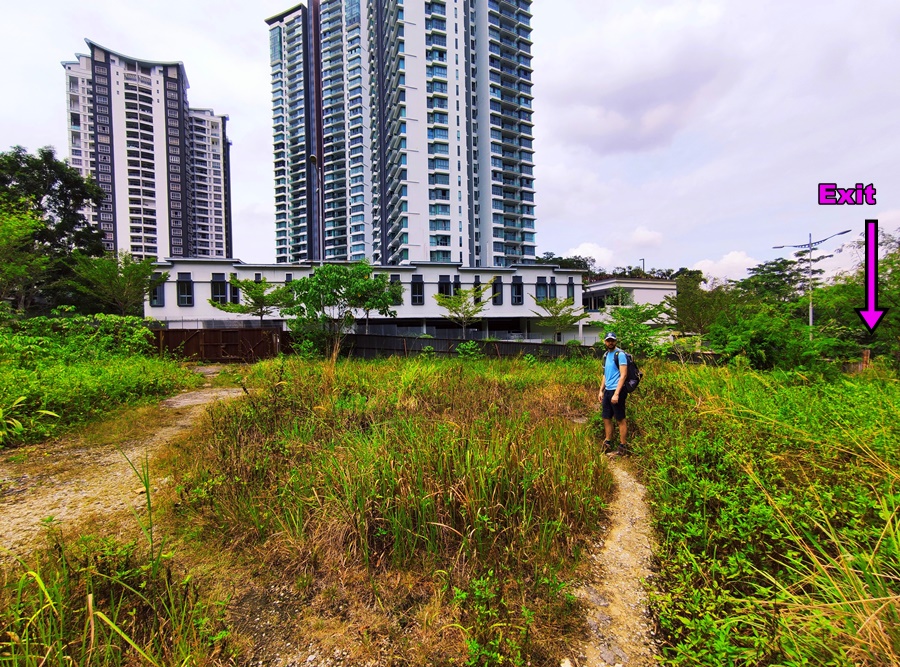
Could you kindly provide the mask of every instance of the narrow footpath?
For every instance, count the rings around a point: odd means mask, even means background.
[[[125,456],[139,468],[144,460],[152,460],[157,450],[192,427],[208,403],[240,394],[242,389],[207,387],[177,395],[162,402],[160,408],[166,413],[165,426],[124,442],[111,438],[100,444],[83,440],[74,442],[65,438],[10,450],[4,450],[0,459],[0,563],[25,556],[43,543],[48,526],[67,531],[77,526],[83,529],[94,525],[107,529],[134,524],[132,510],[141,511],[146,505],[141,484]],[[205,376],[214,375],[217,369],[196,369]],[[166,484],[169,480],[153,478],[155,487]]]
[[[654,544],[644,486],[636,480],[630,469],[629,459],[614,456],[610,458],[610,468],[618,485],[616,495],[609,509],[610,526],[605,538],[596,543],[589,557],[591,562],[589,578],[574,592],[588,608],[587,621],[590,636],[580,655],[568,657],[561,662],[561,667],[649,667],[657,665],[658,644],[653,621],[649,612],[643,581],[652,577],[653,552]]]

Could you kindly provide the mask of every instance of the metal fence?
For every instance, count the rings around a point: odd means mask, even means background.
[[[474,345],[486,358],[513,358],[531,355],[537,359],[550,360],[562,358],[589,357],[600,358],[605,350],[601,347],[566,345],[525,341],[487,341],[483,340],[465,341],[457,339],[396,336],[358,333],[346,335],[342,347],[342,353],[347,356],[368,359],[396,356],[412,356],[427,353],[437,356],[457,356],[459,344]],[[154,331],[155,342],[159,352],[199,361],[220,363],[235,362],[247,363],[292,353],[294,341],[292,334],[279,328],[252,328],[230,329],[205,328],[201,329],[163,329]],[[721,364],[721,356],[703,351],[671,358],[684,363],[701,364]]]
[[[154,331],[157,347],[160,353],[167,353],[192,360],[208,362],[253,362],[276,356],[282,351],[284,332],[274,328],[249,328],[247,329],[175,329]]]
[[[517,357],[530,354],[538,358],[551,359],[578,355],[589,356],[594,355],[594,348],[581,346],[571,347],[563,345],[510,341],[467,341],[442,338],[404,337],[370,334],[352,334],[347,336],[343,348],[345,353],[355,357],[369,359],[390,356],[409,356],[428,352],[440,356],[456,356],[458,346],[462,343],[474,344],[487,357]]]

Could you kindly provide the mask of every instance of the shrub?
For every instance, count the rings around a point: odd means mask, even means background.
[[[458,344],[456,347],[457,354],[460,359],[468,360],[470,361],[479,360],[484,358],[484,354],[478,342],[474,341],[466,341]]]
[[[874,377],[841,378],[834,382],[813,375],[789,372],[758,373],[747,368],[747,358],[738,355],[735,368],[690,367],[657,363],[642,384],[643,399],[633,406],[635,430],[640,432],[642,461],[660,535],[660,592],[653,602],[666,643],[665,659],[674,664],[896,664],[900,637],[896,608],[886,600],[896,600],[895,580],[900,567],[896,456],[900,399],[896,382]]]
[[[141,318],[107,315],[68,317],[40,317],[17,320],[0,329],[0,410],[4,411],[0,420],[5,424],[0,444],[5,445],[36,440],[50,436],[60,427],[80,422],[115,405],[173,393],[179,389],[202,381],[196,374],[170,360],[149,358],[142,355],[152,351],[149,341],[152,335]]]

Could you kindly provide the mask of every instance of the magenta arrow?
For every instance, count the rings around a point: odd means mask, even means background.
[[[878,220],[866,220],[865,241],[866,252],[865,259],[865,276],[866,308],[855,309],[871,334],[874,332],[887,310],[879,310],[877,303],[877,251],[878,239],[877,230]]]

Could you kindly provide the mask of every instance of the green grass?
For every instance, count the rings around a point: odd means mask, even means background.
[[[596,359],[553,363],[423,358],[327,363],[285,358],[242,370],[243,398],[214,405],[200,431],[169,456],[177,487],[173,518],[187,549],[222,552],[254,564],[263,586],[276,585],[298,599],[297,632],[309,642],[348,650],[356,662],[389,655],[394,664],[555,665],[583,639],[582,611],[570,587],[586,542],[599,534],[613,481],[592,428],[573,419],[593,417],[599,374]],[[629,400],[636,468],[647,486],[659,539],[659,571],[651,598],[667,665],[900,665],[900,491],[897,473],[900,454],[900,385],[893,376],[818,377],[648,362],[640,392]],[[10,664],[35,665],[47,654],[85,664],[128,664],[143,652],[158,664],[221,664],[240,659],[248,638],[225,626],[221,611],[178,566],[156,527],[140,521],[145,539],[140,546],[99,537],[55,545],[9,578],[2,590],[7,609],[0,650],[16,657]]]
[[[148,399],[169,395],[182,388],[198,384],[203,381],[188,369],[170,360],[149,357],[148,332],[139,318],[122,318],[111,316],[61,318],[34,318],[15,323],[15,329],[0,327],[0,447],[41,440],[57,433],[60,429],[86,421],[116,406],[134,404]]]
[[[900,566],[897,531],[900,386],[894,378],[873,376],[841,377],[833,381],[803,375],[655,365],[642,387],[642,398],[630,403],[642,432],[641,454],[661,540],[662,592],[656,596],[655,609],[668,644],[665,650],[666,664],[717,664],[854,665],[897,664],[900,647],[897,613]]]
[[[259,387],[243,400],[219,404],[211,411],[208,436],[193,449],[179,485],[190,524],[202,520],[226,545],[263,546],[280,555],[282,568],[303,574],[314,604],[328,605],[329,585],[345,570],[356,570],[374,586],[391,572],[415,572],[430,594],[401,614],[385,596],[375,595],[389,615],[410,616],[428,605],[434,595],[444,595],[456,633],[426,637],[435,653],[418,657],[444,664],[455,651],[479,656],[477,664],[521,663],[528,655],[538,664],[549,664],[578,625],[574,600],[556,576],[571,565],[583,539],[598,531],[613,485],[604,457],[588,428],[573,422],[573,416],[587,416],[596,393],[596,362],[535,366],[522,362],[393,359],[375,362],[346,362],[335,365],[293,360],[261,364],[249,381]]]
[[[123,542],[111,537],[86,535],[67,540],[48,522],[49,547],[28,560],[20,559],[17,567],[4,569],[4,583],[0,590],[0,664],[28,667],[47,665],[112,666],[140,664],[155,665],[212,665],[224,651],[229,634],[224,625],[224,604],[204,599],[191,576],[179,576],[155,529],[148,467],[146,461],[141,467],[132,466],[143,487],[147,505],[145,519],[134,513],[146,542]]]

